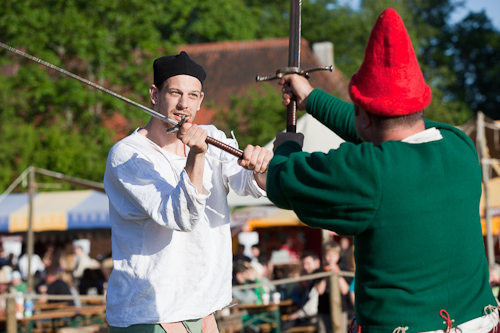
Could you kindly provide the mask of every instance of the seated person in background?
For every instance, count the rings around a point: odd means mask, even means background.
[[[6,265],[9,265],[10,263],[10,261],[7,255],[6,254],[2,244],[0,244],[0,268]]]
[[[271,295],[272,293],[276,291],[276,286],[273,285],[268,277],[269,273],[267,262],[263,259],[264,264],[254,261],[250,263],[251,270],[249,275],[249,279],[254,281],[254,283],[263,283],[262,287],[258,288],[262,294],[266,293]]]
[[[495,297],[498,303],[500,304],[499,300],[500,288],[500,265],[495,263],[489,266],[489,282],[492,289],[493,294]]]
[[[260,262],[262,258],[262,254],[261,252],[260,245],[259,244],[255,244],[251,246],[252,256],[251,260],[254,261]]]
[[[86,253],[81,244],[77,240],[74,245],[75,265],[73,272],[73,276],[78,282],[83,276],[84,271],[87,269],[97,269],[101,267],[98,261],[92,258]]]
[[[292,298],[294,302],[299,308],[287,317],[287,321],[283,323],[283,329],[287,329],[293,327],[315,325],[317,321],[318,305],[319,294],[315,284],[320,283],[321,279],[311,280],[301,281],[297,288],[292,294]],[[324,271],[321,267],[321,261],[318,255],[312,251],[308,250],[303,253],[302,257],[303,275],[308,275]]]
[[[61,272],[56,268],[52,267],[46,271],[46,276],[45,281],[47,285],[47,295],[72,295],[71,290],[68,284],[61,279]],[[48,303],[63,302],[67,302],[71,307],[75,304],[73,300],[49,300]]]
[[[25,283],[22,279],[21,273],[18,271],[13,271],[12,274],[12,285],[15,290],[21,292],[26,295],[28,287],[26,281]]]
[[[300,262],[301,254],[303,246],[302,242],[295,231],[291,231],[289,235],[287,237],[285,242],[286,243],[281,246],[280,250],[284,250],[288,251],[290,259],[290,263],[296,263]]]
[[[104,295],[104,283],[107,281],[101,269],[89,269],[89,268],[84,271],[81,281],[80,279],[79,290],[80,295]]]
[[[26,280],[28,279],[28,268],[30,264],[30,269],[31,275],[35,275],[36,272],[41,272],[42,274],[45,270],[45,265],[39,255],[35,253],[32,255],[30,263],[28,263],[28,256],[26,252],[24,252],[19,259],[18,262],[19,271],[20,271],[23,279]],[[24,249],[24,244],[23,247]]]
[[[236,253],[233,256],[233,265],[240,261],[251,262],[251,258],[247,256],[244,254],[245,246],[242,244],[238,244]]]
[[[247,284],[255,282],[251,278],[252,273],[252,269],[249,263],[245,261],[238,261],[234,267],[234,271],[233,286],[247,285]],[[240,304],[257,303],[258,298],[256,291],[252,288],[246,288],[248,289],[234,290],[234,288],[232,292],[234,297]]]
[[[8,277],[6,272],[4,269],[0,269],[0,316],[5,317],[6,315],[6,297],[7,295],[10,291],[11,282]],[[5,333],[6,329],[5,321],[1,321],[3,322],[0,322],[0,331]]]

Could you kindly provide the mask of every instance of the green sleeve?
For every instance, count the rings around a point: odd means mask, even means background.
[[[269,166],[267,182],[267,188],[268,198],[278,207],[294,210],[300,220],[310,226],[328,229],[343,235],[355,235],[360,233],[368,227],[378,207],[381,195],[380,174],[377,169],[374,147],[371,143],[356,145],[349,143],[344,143],[336,150],[332,150],[327,154],[318,152],[310,154],[301,151],[300,145],[290,141],[279,146]]]
[[[345,102],[319,89],[315,89],[309,96],[306,108],[307,112],[311,114],[315,118],[337,134],[344,140],[349,142],[360,143],[361,141],[356,132],[354,120],[354,108],[353,104]]]

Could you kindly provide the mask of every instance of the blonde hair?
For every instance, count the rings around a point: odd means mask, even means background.
[[[333,241],[329,241],[323,245],[323,250],[326,255],[327,252],[334,251],[340,253],[341,248],[339,244],[337,242]]]

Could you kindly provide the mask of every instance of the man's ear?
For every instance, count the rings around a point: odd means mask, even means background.
[[[159,92],[157,87],[153,84],[154,85],[151,85],[149,89],[150,97],[152,104],[155,105],[159,102]]]
[[[372,120],[370,114],[366,111],[362,109],[359,109],[360,115],[360,119],[359,117],[360,122],[360,126],[363,128],[368,128],[371,126],[372,122]]]

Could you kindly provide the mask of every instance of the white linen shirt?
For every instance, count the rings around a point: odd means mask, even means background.
[[[266,195],[255,182],[252,171],[245,170],[237,164],[235,157],[213,146],[209,146],[206,156],[203,180],[203,193],[199,194],[184,170],[186,158],[167,152],[136,131],[115,144],[109,153],[104,180],[105,189],[109,199],[109,207],[112,230],[112,245],[113,269],[108,283],[106,316],[109,326],[126,327],[135,324],[167,323],[202,318],[228,305],[232,299],[232,250],[227,195],[230,186],[238,195],[251,195],[255,197]],[[235,140],[227,139],[224,133],[213,126],[200,126],[208,131],[208,135],[231,146],[237,147]],[[190,149],[186,146],[186,155]]]

